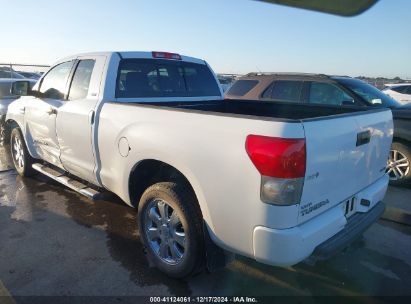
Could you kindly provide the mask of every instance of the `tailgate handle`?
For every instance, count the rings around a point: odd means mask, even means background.
[[[357,147],[362,145],[367,144],[369,143],[371,138],[371,134],[370,130],[366,130],[368,131],[361,132],[357,134],[357,140],[356,145]]]

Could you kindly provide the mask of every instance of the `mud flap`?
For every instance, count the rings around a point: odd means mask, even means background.
[[[235,259],[235,254],[234,254],[223,249],[216,245],[212,240],[209,234],[207,226],[204,222],[203,225],[204,237],[206,249],[206,267],[209,272],[214,272],[219,270],[223,268]]]

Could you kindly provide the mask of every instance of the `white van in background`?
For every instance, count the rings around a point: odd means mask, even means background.
[[[406,104],[411,103],[411,83],[399,83],[395,84],[386,84],[384,89],[382,91],[389,96],[393,98],[402,104]]]

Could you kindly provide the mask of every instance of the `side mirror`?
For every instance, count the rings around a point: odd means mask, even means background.
[[[31,91],[32,84],[31,82],[23,80],[19,81],[16,81],[12,83],[11,90],[11,95],[16,96],[33,96],[39,98],[43,98],[44,94],[38,91],[32,90]]]
[[[16,96],[25,96],[29,95],[30,91],[30,83],[31,82],[22,80],[23,81],[16,81],[12,83],[11,90],[11,95]]]

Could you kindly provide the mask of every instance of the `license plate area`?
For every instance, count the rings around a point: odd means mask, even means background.
[[[342,203],[342,207],[344,214],[345,217],[348,218],[354,214],[356,213],[356,201],[357,201],[356,197],[353,197],[347,200]]]

